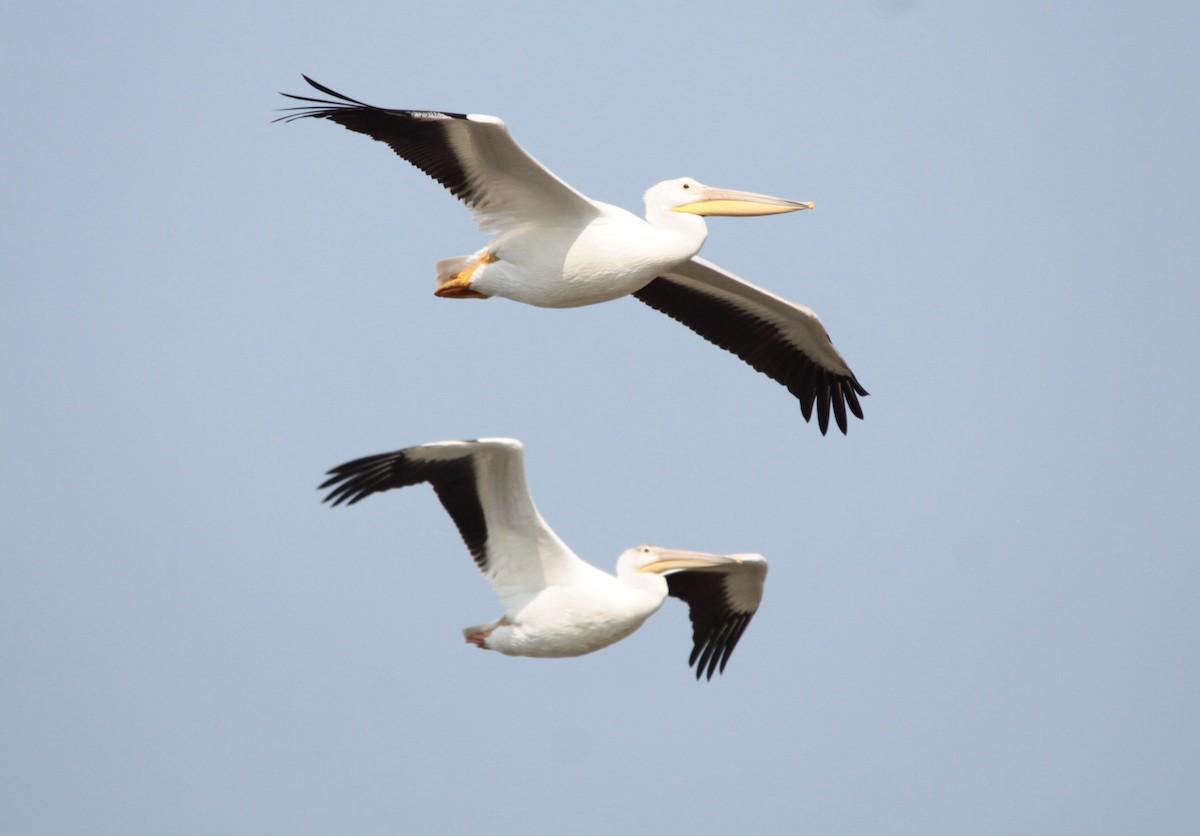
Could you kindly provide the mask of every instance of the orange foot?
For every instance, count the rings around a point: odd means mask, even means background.
[[[485,630],[466,636],[466,642],[471,644],[481,649],[487,649],[485,643],[486,639],[490,636],[491,630]]]
[[[471,289],[470,283],[474,273],[482,265],[490,264],[500,260],[490,252],[485,252],[482,257],[468,268],[448,278],[434,291],[437,297],[461,299],[466,298],[488,298],[487,295]]]

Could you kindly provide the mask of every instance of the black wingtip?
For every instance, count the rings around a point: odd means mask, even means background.
[[[404,466],[406,462],[403,450],[398,452],[371,455],[346,462],[327,471],[328,478],[319,486],[318,490],[333,489],[321,500],[335,507],[342,504],[353,505],[373,493],[399,486],[389,483],[395,468]]]
[[[317,489],[324,490],[334,487],[322,500],[322,503],[329,503],[330,507],[336,507],[342,504],[353,505],[366,494],[356,494],[356,489],[351,483],[342,481],[349,478],[347,475],[335,475],[323,482]]]
[[[331,490],[327,495],[322,498],[322,503],[327,503],[332,507],[336,507],[346,501],[349,494],[345,485],[340,485]],[[327,480],[318,486],[317,490],[326,490],[340,481],[342,477],[336,476]]]
[[[862,420],[864,415],[856,393],[856,388],[866,394],[861,386],[852,385],[844,390],[846,395],[846,403],[850,410],[858,419]]]
[[[307,117],[325,116],[332,112],[339,111],[348,107],[361,107],[374,110],[374,107],[340,93],[318,82],[306,75],[302,74],[302,78],[311,86],[317,90],[339,101],[333,101],[279,91],[281,95],[297,101],[313,103],[305,106],[279,109],[286,114],[277,118],[272,122],[288,122]],[[315,107],[311,105],[319,105],[322,107]]]
[[[360,106],[371,107],[364,103],[344,95],[318,82],[303,73],[302,76],[309,85],[321,92],[334,97],[348,103]]]

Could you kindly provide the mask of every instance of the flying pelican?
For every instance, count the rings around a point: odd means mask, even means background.
[[[485,115],[378,108],[349,98],[304,76],[307,83],[335,100],[285,94],[289,98],[314,104],[284,109],[293,112],[275,121],[322,117],[386,143],[394,152],[445,186],[471,209],[480,227],[497,236],[477,253],[437,261],[438,296],[446,298],[483,298],[498,296],[541,307],[571,307],[599,303],[630,295],[669,316],[788,388],[798,398],[805,420],[811,420],[815,403],[821,433],[827,433],[831,409],[843,434],[847,432],[847,409],[860,419],[864,417],[857,397],[868,395],[835,347],[816,314],[739,278],[696,256],[708,235],[703,215],[756,216],[810,209],[814,204],[707,186],[687,177],[661,182],[644,193],[646,220],[615,206],[588,199],[547,170],[514,141],[500,118]]]
[[[584,562],[563,543],[538,513],[527,488],[522,443],[513,439],[495,438],[469,441],[443,441],[358,459],[335,467],[319,489],[333,488],[323,501],[351,505],[374,493],[429,482],[454,522],[476,564],[491,583],[506,611],[499,619],[463,629],[467,643],[511,656],[566,657],[589,654],[629,636],[660,608],[668,595],[684,600],[690,608],[694,645],[688,664],[696,667],[696,679],[722,671],[759,604],[768,565],[759,554],[718,555],[644,545],[627,550],[618,558],[615,576]]]

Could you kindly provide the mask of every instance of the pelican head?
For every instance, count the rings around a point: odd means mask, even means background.
[[[657,184],[648,191],[646,197],[647,204],[656,203],[671,211],[703,216],[758,216],[784,213],[814,208],[813,202],[799,202],[751,192],[706,186],[691,178],[680,178]]]

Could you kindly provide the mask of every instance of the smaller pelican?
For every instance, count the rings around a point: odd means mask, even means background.
[[[319,489],[333,488],[323,501],[350,505],[374,493],[429,482],[454,522],[476,564],[490,582],[506,611],[499,619],[463,630],[467,643],[511,656],[568,657],[591,653],[629,636],[660,608],[668,594],[689,604],[694,646],[689,659],[698,679],[721,672],[760,603],[768,565],[759,554],[718,555],[643,545],[626,551],[618,558],[615,576],[584,562],[561,541],[537,512],[526,485],[522,443],[509,438],[438,442],[358,459],[334,468]]]
[[[387,144],[394,152],[442,184],[471,209],[480,227],[497,235],[488,245],[471,255],[451,257],[437,262],[438,297],[458,299],[500,297],[540,307],[561,308],[595,304],[629,295],[676,320],[784,386],[797,398],[806,421],[816,412],[821,433],[826,434],[832,413],[841,432],[847,433],[847,413],[863,418],[858,396],[867,395],[814,312],[745,281],[696,256],[708,235],[704,216],[759,216],[811,209],[813,204],[742,191],[709,187],[687,177],[657,183],[644,193],[645,219],[616,206],[589,199],[554,175],[518,145],[499,118],[486,115],[376,108],[338,93],[304,76],[307,82],[333,100],[283,94],[310,105],[292,108],[282,120],[324,118]]]

